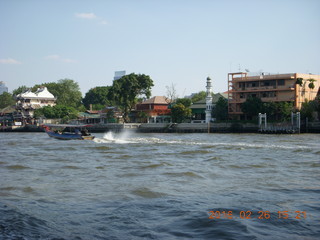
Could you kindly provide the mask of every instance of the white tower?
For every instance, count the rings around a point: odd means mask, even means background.
[[[212,113],[212,86],[210,77],[207,77],[206,94],[206,111],[205,109],[206,117],[206,123],[208,123],[210,122],[212,118],[211,115],[212,117],[211,111]]]

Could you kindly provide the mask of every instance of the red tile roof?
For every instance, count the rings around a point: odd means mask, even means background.
[[[154,97],[149,99],[141,103],[142,104],[169,104],[169,102],[170,102],[168,98],[163,96],[156,96]]]

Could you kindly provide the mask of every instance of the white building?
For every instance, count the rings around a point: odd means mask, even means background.
[[[53,94],[50,93],[46,87],[41,87],[34,93],[29,90],[16,96],[17,101],[16,105],[16,109],[20,111],[23,117],[28,117],[32,118],[34,114],[34,110],[47,106],[52,106],[56,105],[56,99]]]
[[[205,112],[206,116],[206,123],[209,123],[212,119],[212,105],[213,107],[212,100],[212,86],[210,77],[207,77],[206,94],[206,108]]]
[[[4,93],[4,92],[8,92],[8,89],[3,81],[0,81],[0,95]]]

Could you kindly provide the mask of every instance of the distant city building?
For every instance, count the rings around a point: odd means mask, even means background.
[[[228,73],[228,107],[229,117],[236,119],[244,119],[245,117],[241,109],[241,105],[246,101],[248,97],[255,97],[259,98],[264,102],[292,102],[294,106],[297,110],[301,109],[302,103],[306,100],[310,101],[315,99],[320,90],[319,86],[320,82],[320,75],[294,73],[284,74],[272,74],[266,73],[254,74],[245,72]],[[313,88],[308,87],[312,81],[313,83]]]
[[[41,87],[34,93],[30,91],[32,90],[27,90],[26,92],[19,94],[16,97],[17,101],[16,104],[16,108],[21,114],[23,118],[33,118],[34,114],[34,110],[47,106],[52,106],[56,105],[56,99],[53,94],[50,93],[46,87]]]
[[[126,75],[126,71],[115,71],[114,80],[117,80]]]
[[[4,93],[4,92],[8,92],[8,89],[3,81],[0,81],[0,95]]]

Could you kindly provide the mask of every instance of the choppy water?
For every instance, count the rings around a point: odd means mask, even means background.
[[[118,135],[110,133],[106,134],[96,134],[96,141],[61,141],[50,138],[44,133],[0,133],[0,239],[191,239],[320,239],[320,135],[303,134],[299,135],[218,134],[143,134],[127,133]],[[218,219],[218,210],[221,214]]]

